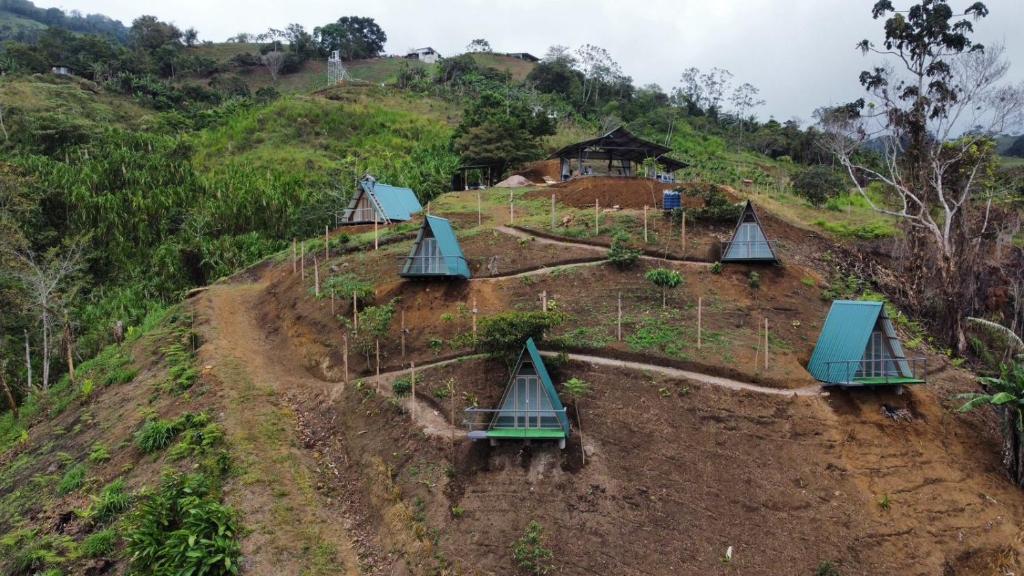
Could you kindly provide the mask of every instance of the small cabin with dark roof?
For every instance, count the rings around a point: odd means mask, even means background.
[[[405,261],[400,276],[407,278],[444,278],[469,279],[471,275],[469,267],[450,223],[447,219],[428,215],[425,219],[411,250]]]
[[[557,440],[560,448],[564,448],[570,433],[570,424],[564,407],[534,341],[530,337],[521,352],[497,409],[466,408],[469,438],[473,440],[488,439],[493,446],[502,440]]]
[[[838,300],[833,302],[808,365],[808,372],[825,385],[862,386],[916,384],[925,382],[919,376],[924,373],[924,358],[907,359],[899,338],[882,302]]]
[[[750,263],[778,263],[779,259],[771,242],[767,237],[751,201],[748,200],[741,214],[730,241],[725,244],[721,262]]]
[[[422,212],[422,207],[414,191],[408,188],[392,186],[378,182],[372,177],[367,176],[360,181],[358,188],[341,218],[341,224],[366,224],[376,222],[382,224],[388,224],[410,220],[413,215]]]

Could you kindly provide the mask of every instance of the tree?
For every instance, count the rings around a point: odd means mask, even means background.
[[[488,53],[492,52],[491,44],[485,39],[479,38],[473,40],[467,45],[466,52],[471,53]]]
[[[1004,155],[1009,156],[1015,157],[1024,158],[1024,135],[1017,137],[1014,141],[1004,153]]]
[[[793,188],[798,194],[806,199],[814,206],[821,206],[829,199],[845,192],[847,187],[846,180],[831,167],[823,165],[815,165],[800,171],[793,180]]]
[[[300,24],[296,23],[288,24],[282,33],[283,37],[289,44],[289,51],[299,56],[304,61],[315,54],[316,50],[316,43],[312,35]]]
[[[39,255],[29,250],[15,250],[11,254],[19,266],[13,270],[14,275],[18,278],[27,294],[27,301],[40,320],[42,363],[41,388],[47,390],[50,382],[50,365],[56,324],[60,318],[58,311],[62,309],[65,301],[71,298],[74,292],[71,281],[81,268],[83,239],[70,242],[66,246],[53,248],[43,255]]]
[[[592,44],[586,44],[576,49],[576,61],[577,69],[583,74],[582,105],[586,105],[591,99],[598,101],[600,86],[605,83],[609,83],[614,79],[621,76],[621,68],[606,49]]]
[[[556,127],[547,114],[537,114],[528,94],[521,91],[506,90],[501,92],[487,91],[483,93],[467,107],[453,142],[455,149],[467,163],[494,165],[503,173],[508,167],[539,158],[542,154],[540,137],[554,133]]]
[[[263,55],[261,59],[263,63],[271,74],[272,76],[272,80],[276,82],[278,78],[278,75],[285,61],[285,53],[274,50]]]
[[[381,53],[388,37],[373,18],[353,16],[340,17],[337,22],[313,29],[314,35],[323,53],[328,53],[338,49],[343,60],[363,59],[376,57]]]
[[[734,88],[730,96],[730,101],[737,117],[741,129],[749,119],[753,109],[763,105],[765,101],[759,97],[759,89],[749,83],[744,83]]]
[[[195,47],[198,43],[198,32],[195,28],[191,27],[184,31],[183,36],[183,40],[185,45],[189,47]]]
[[[617,232],[613,236],[608,253],[608,260],[616,267],[623,270],[633,267],[639,258],[641,251],[629,245],[629,236],[624,232]]]
[[[712,117],[717,117],[721,110],[721,105],[733,77],[732,73],[727,70],[715,67],[704,73],[696,67],[690,67],[683,72],[680,79],[680,84],[675,91],[676,98],[680,105],[684,106],[693,114],[705,114]]]
[[[985,405],[992,405],[1001,413],[1003,438],[1003,464],[1010,479],[1016,486],[1024,488],[1024,418],[1021,413],[1024,406],[1024,363],[1015,363],[1011,367],[1005,368],[999,378],[980,378],[981,383],[987,388],[987,392],[965,394],[960,397],[968,401],[958,411],[968,412]]]
[[[903,260],[916,269],[907,275],[915,280],[907,284],[907,298],[921,309],[933,301],[940,303],[935,313],[956,352],[963,354],[967,347],[962,318],[973,309],[981,246],[990,230],[991,195],[986,198],[988,172],[995,156],[991,136],[1021,122],[1024,105],[1024,86],[1000,85],[1008,69],[999,47],[987,49],[971,40],[972,21],[988,16],[988,9],[978,1],[961,13],[955,13],[945,0],[923,0],[906,11],[895,11],[890,0],[879,0],[871,11],[875,20],[886,16],[884,41],[880,47],[866,39],[859,44],[861,51],[887,57],[895,66],[879,66],[860,74],[860,82],[873,98],[869,104],[863,100],[820,112],[817,117],[826,134],[821,143],[837,158],[864,199],[875,211],[899,218],[913,254]],[[865,180],[880,180],[893,195],[893,202],[879,204],[865,192]],[[880,150],[878,163],[866,162],[862,146],[871,140]],[[964,126],[977,126],[972,132],[959,134]]]
[[[137,18],[133,21],[130,31],[131,42],[135,47],[151,52],[167,44],[180,44],[182,36],[182,31],[172,24],[160,21],[155,16],[145,15]]]
[[[557,312],[535,312],[504,312],[482,319],[477,342],[477,349],[494,357],[505,360],[510,368],[528,339],[532,338],[537,342],[542,341],[547,331],[561,323],[565,318]]]
[[[667,307],[667,293],[669,289],[673,289],[679,286],[682,282],[682,278],[680,274],[673,270],[662,268],[649,270],[646,274],[646,279],[653,284],[661,289],[663,303],[663,307]]]

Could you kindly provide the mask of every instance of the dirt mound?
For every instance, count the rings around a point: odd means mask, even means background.
[[[559,160],[555,160],[545,160],[537,161],[527,164],[524,169],[515,173],[517,175],[522,176],[534,182],[543,182],[545,177],[555,181],[560,181]]]
[[[494,187],[499,188],[517,188],[530,186],[535,184],[523,176],[518,175],[514,175],[496,184]]]
[[[667,190],[680,189],[684,190],[683,201],[687,208],[699,208],[703,206],[703,200],[697,193],[708,187],[713,187],[723,192],[731,199],[735,199],[736,195],[730,188],[704,183],[664,183],[649,179],[617,177],[584,177],[554,184],[547,190],[531,193],[530,198],[546,198],[552,193],[556,194],[560,203],[579,208],[592,207],[597,199],[602,207],[617,206],[628,209],[641,209],[645,206],[656,207],[662,204],[663,192]]]

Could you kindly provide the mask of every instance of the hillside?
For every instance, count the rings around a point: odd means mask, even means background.
[[[104,354],[105,362],[81,368],[79,392],[70,403],[33,408],[50,416],[31,428],[3,458],[0,527],[44,530],[35,547],[69,571],[121,566],[118,540],[88,560],[87,536],[108,530],[121,534],[139,520],[135,512],[99,520],[89,498],[120,478],[135,500],[169,468],[188,471],[223,449],[232,465],[223,477],[223,498],[239,515],[243,569],[249,574],[512,573],[510,548],[531,520],[541,523],[557,569],[567,573],[670,574],[811,574],[827,561],[846,574],[984,574],[1021,568],[1014,552],[1024,498],[1000,477],[996,430],[983,414],[954,415],[955,394],[975,388],[973,377],[929,349],[929,383],[897,395],[891,391],[820,391],[802,370],[828,305],[821,296],[831,271],[801,257],[829,245],[773,220],[768,233],[784,241],[785,268],[763,270],[760,288],[748,287],[749,267],[732,265],[719,275],[692,256],[642,261],[634,271],[619,271],[602,262],[607,250],[592,247],[582,210],[574,226],[577,243],[541,236],[550,202],[528,198],[548,191],[514,190],[518,228],[509,227],[506,194],[485,193],[478,227],[475,192],[445,195],[431,210],[453,220],[475,280],[458,284],[399,280],[396,261],[409,250],[414,223],[387,231],[375,252],[372,232],[332,231],[332,257],[317,260],[321,283],[338,276],[374,286],[368,305],[396,301],[408,330],[403,357],[397,318],[380,338],[380,371],[351,348],[347,382],[341,352],[352,305],[314,296],[313,256],[323,249],[323,239],[306,241],[305,279],[293,266],[290,250],[202,292],[177,309],[148,321],[127,343]],[[540,293],[568,319],[551,334],[545,350],[568,350],[566,358],[549,357],[556,383],[575,376],[590,383],[591,393],[579,402],[586,462],[576,433],[567,447],[504,445],[494,448],[466,440],[461,424],[463,407],[495,405],[508,374],[504,363],[479,358],[466,344],[472,306],[484,319],[505,310],[538,310]],[[172,421],[184,414],[208,414],[224,439],[191,454],[185,447],[146,454],[138,442],[146,421]],[[662,310],[659,296],[643,279],[643,270],[666,265],[683,273],[686,282]],[[390,386],[415,361],[419,383],[415,398],[393,399]],[[759,324],[765,316],[774,328],[769,370],[756,358]],[[632,229],[642,211],[631,209],[606,215],[605,227]],[[85,478],[66,494],[38,488],[67,477],[80,466]],[[704,348],[695,348],[696,298],[703,298]],[[694,245],[727,233],[727,228],[695,226]],[[623,342],[616,341],[614,316],[617,294],[624,296]],[[908,420],[889,420],[882,408],[907,410]],[[499,254],[496,276],[485,264]],[[731,563],[721,561],[727,547],[734,549]],[[558,217],[576,211],[558,204]],[[657,217],[654,236],[668,223]],[[89,458],[102,447],[110,456]],[[450,380],[456,394],[441,393]]]

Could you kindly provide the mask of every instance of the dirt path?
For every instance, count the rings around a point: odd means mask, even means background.
[[[499,226],[494,229],[518,238],[528,238],[540,243],[553,245],[566,246],[589,250],[602,253],[607,255],[608,248],[603,246],[596,246],[591,244],[569,241],[571,240],[557,240],[537,235],[531,234],[526,231],[506,226]],[[671,258],[667,259],[659,257],[647,255],[640,255],[639,259],[647,261],[683,266],[708,267],[713,263],[686,260],[682,260]]]

